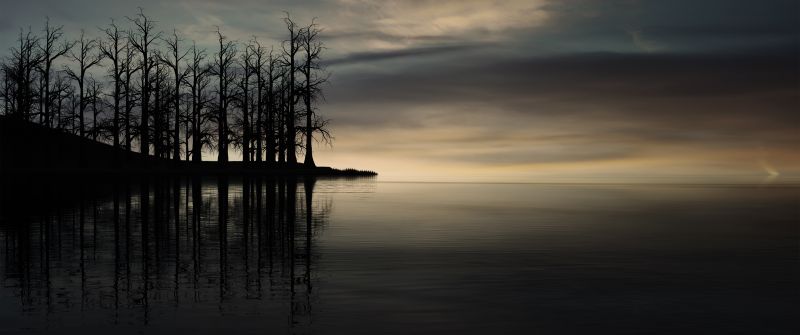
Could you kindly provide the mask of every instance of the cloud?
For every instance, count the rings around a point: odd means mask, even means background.
[[[390,60],[401,58],[415,58],[461,52],[482,48],[491,46],[487,44],[473,44],[471,45],[448,45],[431,47],[408,48],[388,51],[366,52],[359,52],[348,54],[344,56],[326,61],[325,64],[330,66]]]
[[[763,145],[771,148],[782,157],[781,171],[800,162],[788,158],[800,140],[796,127],[800,119],[795,110],[800,100],[797,77],[796,46],[789,45],[770,49],[743,49],[690,53],[586,53],[523,57],[487,56],[491,51],[481,49],[471,53],[448,54],[446,60],[410,57],[402,65],[372,68],[338,74],[328,93],[328,104],[322,106],[334,120],[340,135],[339,149],[375,157],[412,157],[417,161],[458,166],[515,166],[519,169],[536,170],[545,166],[595,164],[610,162],[650,162],[667,166],[681,161],[682,169],[697,171],[717,165],[761,170],[755,162]]]
[[[577,105],[598,104],[599,109],[611,105],[622,106],[645,101],[661,104],[663,100],[675,99],[677,105],[687,100],[709,100],[775,94],[775,100],[758,102],[784,117],[790,117],[785,108],[796,94],[798,64],[795,57],[799,50],[792,45],[781,48],[745,50],[723,50],[713,53],[638,54],[634,53],[591,53],[523,58],[484,54],[455,54],[445,60],[426,60],[414,56],[417,52],[399,53],[412,59],[400,66],[344,73],[334,77],[336,84],[330,88],[330,99],[339,103],[363,103],[389,104],[413,101],[418,104],[462,104],[467,102],[494,103],[516,110],[542,102],[558,100]],[[715,109],[702,113],[715,115],[732,112]],[[380,55],[370,55],[353,59],[384,59]],[[677,109],[673,114],[687,114]],[[393,52],[385,58],[397,57]]]
[[[651,41],[646,38],[641,30],[632,30],[628,32],[633,42],[638,48],[646,52],[652,52],[656,51],[660,48]]]
[[[548,24],[523,34],[532,42],[532,47],[579,51],[607,51],[626,52],[635,51],[641,47],[640,41],[631,38],[631,31],[645,37],[648,44],[657,46],[664,51],[696,51],[704,49],[752,47],[758,45],[797,43],[797,37],[800,33],[800,25],[796,24],[800,3],[793,0],[758,1],[736,0],[711,0],[703,1],[681,0],[670,1],[652,0],[612,0],[606,1],[575,0],[571,1],[551,1],[543,8],[549,17]]]
[[[415,36],[456,35],[479,31],[501,32],[510,28],[530,27],[543,24],[547,17],[546,12],[541,9],[546,1],[526,0],[501,0],[489,2],[480,0],[425,0],[403,1],[373,0],[339,0],[347,17],[356,20],[352,22],[365,23],[370,27],[382,32],[396,35]]]

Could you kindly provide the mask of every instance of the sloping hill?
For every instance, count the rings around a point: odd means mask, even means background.
[[[29,122],[8,117],[0,116],[0,170],[7,172],[12,171],[24,171],[28,172],[58,170],[63,171],[91,170],[95,171],[129,169],[178,167],[176,163],[153,157],[145,157],[141,154],[113,148],[113,146],[101,143]]]
[[[327,167],[306,167],[301,164],[296,165],[259,163],[251,162],[246,165],[242,162],[219,163],[215,161],[201,162],[189,162],[168,160],[126,151],[107,144],[101,143],[29,122],[0,115],[0,171],[3,175],[26,174],[111,174],[128,173],[151,174],[156,173],[179,174],[243,174],[278,175],[357,176],[376,176],[375,172],[350,169],[340,170]]]

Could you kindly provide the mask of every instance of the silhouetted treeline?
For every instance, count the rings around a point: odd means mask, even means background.
[[[202,161],[204,152],[217,151],[219,162],[227,162],[229,149],[241,151],[244,162],[254,162],[296,164],[298,152],[305,152],[305,166],[315,166],[312,147],[315,140],[330,143],[328,120],[321,117],[317,109],[328,74],[320,64],[320,57],[324,48],[320,39],[321,28],[314,22],[302,27],[285,15],[286,40],[274,47],[262,45],[256,37],[246,42],[232,41],[217,27],[214,34],[218,43],[214,50],[207,50],[186,39],[175,29],[168,33],[161,31],[154,20],[140,10],[137,15],[112,22],[93,33],[83,31],[75,38],[66,37],[61,26],[52,25],[48,18],[40,30],[20,29],[16,44],[0,63],[0,114],[41,124],[51,128],[110,144],[117,148],[173,160]]]

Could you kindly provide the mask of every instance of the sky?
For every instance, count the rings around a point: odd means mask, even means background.
[[[319,112],[332,120],[334,143],[315,152],[318,165],[376,170],[382,180],[536,182],[591,181],[800,182],[800,1],[689,0],[560,0],[313,0],[307,1],[209,0],[147,1],[89,0],[0,0],[0,48],[7,50],[21,26],[39,30],[46,16],[55,24],[63,25],[72,38],[83,28],[91,35],[113,18],[122,23],[141,6],[165,32],[173,29],[211,49],[216,25],[230,38],[244,42],[256,35],[262,43],[278,45],[286,33],[281,19],[287,12],[302,25],[315,19],[324,30],[322,37],[327,49],[323,59],[332,76]]]

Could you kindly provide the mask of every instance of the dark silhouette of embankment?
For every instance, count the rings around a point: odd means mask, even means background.
[[[150,156],[146,156],[136,152],[131,152],[75,135],[52,129],[33,123],[0,115],[0,175],[7,176],[30,174],[68,175],[73,174],[188,174],[197,175],[228,174],[232,175],[245,174],[273,176],[304,176],[376,176],[376,172],[351,169],[340,170],[328,167],[307,167],[302,164],[289,164],[249,162],[232,162],[220,163],[216,161],[195,162],[177,161]]]

